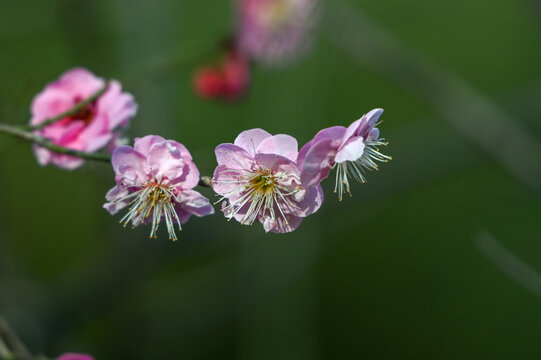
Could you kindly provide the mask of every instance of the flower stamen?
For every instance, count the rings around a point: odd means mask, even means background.
[[[139,225],[148,220],[152,212],[150,220],[152,224],[150,238],[157,238],[157,230],[163,216],[165,220],[170,240],[176,241],[178,239],[175,232],[174,225],[174,220],[177,222],[179,231],[182,230],[178,216],[174,204],[179,202],[170,187],[154,182],[148,182],[137,190],[130,194],[115,201],[123,201],[134,198],[130,203],[129,210],[120,221],[125,228],[130,221],[134,227]]]
[[[236,184],[237,186],[223,195],[216,203],[218,203],[228,198],[238,196],[236,200],[229,200],[229,204],[222,208],[227,215],[228,221],[236,215],[250,203],[244,215],[240,220],[240,224],[252,225],[261,213],[261,215],[268,213],[273,222],[276,218],[275,205],[287,226],[289,223],[278,198],[280,198],[287,207],[294,207],[290,197],[300,190],[296,188],[290,191],[279,183],[283,176],[278,173],[274,173],[272,170],[264,168],[257,168],[252,170],[243,169],[233,170],[225,170],[221,172],[222,174],[230,172],[236,173],[238,176],[232,176],[227,180],[215,180],[215,183],[230,184]]]
[[[334,192],[338,194],[339,201],[343,201],[343,193],[349,193],[351,198],[351,194],[348,176],[354,178],[357,182],[366,183],[365,172],[374,170],[379,171],[379,167],[377,162],[387,162],[393,159],[392,157],[381,153],[378,146],[387,146],[388,142],[383,141],[386,139],[381,139],[377,140],[370,140],[365,142],[365,147],[362,156],[358,159],[354,161],[347,161],[335,164],[336,170],[336,180]]]

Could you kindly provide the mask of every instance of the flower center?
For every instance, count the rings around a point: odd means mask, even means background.
[[[258,14],[260,22],[266,27],[274,28],[278,28],[282,26],[290,20],[291,15],[293,11],[293,6],[290,1],[278,0],[268,1],[263,4],[262,5]]]
[[[249,181],[248,189],[252,189],[256,192],[263,194],[269,192],[273,192],[277,184],[276,178],[275,177],[270,170],[256,170],[253,176]]]
[[[77,120],[81,120],[86,124],[84,125],[89,125],[93,119],[95,113],[94,108],[95,108],[94,104],[89,104],[82,109],[77,113],[76,114],[69,117],[70,121]]]
[[[276,216],[280,216],[288,223],[285,214],[296,208],[294,201],[292,197],[301,189],[297,186],[291,186],[285,185],[281,182],[287,179],[287,175],[280,173],[275,173],[269,169],[261,167],[257,167],[254,169],[236,170],[232,171],[228,170],[224,171],[224,174],[229,172],[234,173],[239,171],[238,175],[227,176],[227,179],[217,180],[216,182],[227,184],[234,184],[231,190],[224,194],[218,202],[222,201],[227,198],[229,199],[229,205],[223,206],[223,210],[229,220],[239,214],[244,214],[236,219],[243,224],[247,224],[251,225],[259,216],[269,216],[272,221],[275,221]]]
[[[119,221],[126,227],[130,220],[134,227],[144,222],[151,221],[152,225],[150,236],[152,238],[157,238],[157,228],[162,218],[166,219],[165,220],[170,239],[174,241],[178,239],[174,229],[174,221],[178,224],[179,230],[182,230],[178,216],[175,207],[175,203],[179,202],[177,198],[170,187],[156,182],[148,182],[137,190],[124,198],[116,201],[127,200],[133,198],[130,204],[129,212]]]

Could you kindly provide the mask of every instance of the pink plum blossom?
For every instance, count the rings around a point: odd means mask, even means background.
[[[379,152],[378,146],[387,145],[384,139],[379,137],[378,120],[384,109],[374,109],[346,128],[342,126],[335,126],[322,130],[300,150],[298,164],[303,170],[301,178],[305,184],[316,184],[325,179],[333,168],[337,167],[335,192],[338,192],[338,196],[341,201],[344,193],[351,193],[348,176],[362,183],[366,181],[364,174],[365,170],[378,170],[378,162],[386,162],[392,158]]]
[[[237,43],[240,49],[253,59],[268,64],[278,64],[296,58],[307,50],[312,42],[312,34],[318,19],[318,0],[236,0],[236,6],[238,21]]]
[[[137,107],[132,95],[123,92],[120,83],[114,80],[109,83],[105,92],[77,114],[60,120],[35,132],[48,139],[55,144],[69,149],[87,152],[93,152],[105,147],[114,145],[121,129],[126,127],[131,118],[136,114]],[[32,117],[30,123],[35,126],[72,108],[79,102],[90,97],[100,90],[105,85],[105,81],[83,68],[75,68],[64,73],[58,80],[47,85],[44,90],[35,97],[31,106]],[[78,167],[83,163],[83,159],[68,155],[55,153],[36,145],[34,150],[38,163],[43,166],[50,164],[66,169],[73,169]]]
[[[296,165],[298,151],[298,147],[296,139],[288,135],[279,134],[274,136],[261,129],[252,129],[240,133],[233,143],[221,144],[215,150],[218,166],[215,170],[213,180],[213,188],[215,192],[222,196],[222,210],[228,219],[234,218],[243,225],[250,225],[256,220],[262,223],[266,232],[270,231],[280,233],[290,232],[297,228],[305,217],[317,211],[323,201],[323,193],[321,188],[317,183],[307,186],[301,182],[301,169]]]
[[[112,155],[112,165],[116,175],[116,185],[106,195],[107,203],[103,206],[109,213],[114,214],[129,205],[129,210],[120,222],[126,226],[130,221],[133,227],[143,224],[152,223],[150,237],[156,237],[157,229],[161,219],[165,220],[170,239],[177,240],[174,227],[175,222],[181,231],[180,224],[186,223],[192,214],[200,217],[213,214],[214,210],[208,199],[192,189],[199,183],[199,172],[189,152],[184,145],[172,140],[166,140],[159,136],[149,135],[142,138],[136,138],[133,147],[124,145],[116,148]]]
[[[92,356],[85,354],[69,353],[65,353],[57,358],[56,360],[95,360]]]

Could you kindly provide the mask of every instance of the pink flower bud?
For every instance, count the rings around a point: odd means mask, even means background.
[[[234,51],[231,50],[224,54],[217,65],[211,66],[206,66],[196,71],[194,78],[194,89],[196,93],[203,98],[210,99],[233,100],[243,96],[248,87],[250,79],[250,68],[246,59]]]

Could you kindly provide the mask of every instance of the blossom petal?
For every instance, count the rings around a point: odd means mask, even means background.
[[[368,140],[372,141],[373,140],[379,140],[380,138],[380,132],[378,128],[374,128],[369,132],[369,136]]]
[[[96,76],[91,72],[84,68],[74,68],[64,73],[57,82],[51,84],[50,86],[61,88],[70,93],[80,97],[79,101],[85,99],[91,96],[104,86],[105,82],[103,79]]]
[[[49,162],[60,168],[68,170],[73,170],[81,166],[84,162],[85,161],[81,158],[69,155],[51,153],[51,161]]]
[[[273,220],[268,216],[260,220],[263,224],[266,233],[267,232],[282,233],[286,233],[294,231],[302,222],[303,218],[291,215],[285,215],[286,219],[281,216],[277,217]]]
[[[184,145],[173,140],[167,140],[168,144],[178,150],[184,162],[184,166],[182,169],[182,174],[176,178],[170,180],[171,184],[175,185],[180,186],[185,190],[191,189],[198,185],[200,178],[200,173],[196,165],[193,160],[191,155],[187,148]]]
[[[113,151],[112,158],[112,165],[114,170],[118,177],[125,179],[133,183],[141,183],[145,181],[147,177],[147,174],[145,170],[146,157],[132,148],[124,145],[118,147]]]
[[[305,144],[300,150],[297,157],[297,164],[300,169],[302,169],[303,168],[305,159],[308,152],[312,146],[314,142],[315,141],[311,140]]]
[[[70,109],[74,104],[73,96],[62,89],[58,88],[53,88],[47,87],[44,91],[35,96],[31,106],[32,118],[30,122],[33,125],[37,125],[47,119],[60,114]]]
[[[313,141],[314,143],[324,139],[333,139],[337,141],[337,142],[341,142],[345,135],[347,130],[344,126],[334,126],[322,130],[320,131],[314,136]]]
[[[352,137],[354,137],[362,125],[363,119],[365,119],[366,114],[365,116],[364,114],[361,118],[355,121],[349,125],[342,139],[341,143],[339,147],[343,147]]]
[[[357,136],[361,136],[366,139],[370,132],[375,126],[377,121],[382,114],[384,110],[380,108],[376,108],[367,113],[362,119],[362,123],[360,127],[356,133],[354,134]]]
[[[147,158],[147,164],[150,170],[154,175],[155,179],[159,182],[167,181],[167,183],[173,182],[182,176],[185,163],[184,159],[181,155],[180,149],[173,144],[165,141],[159,144],[154,144],[151,149]]]
[[[93,360],[95,359],[91,356],[86,354],[70,353],[66,353],[55,359],[58,360]]]
[[[97,101],[96,105],[97,109],[96,109],[99,114],[106,114],[109,121],[108,126],[108,130],[111,131],[115,129],[119,126],[125,125],[137,112],[137,106],[132,95],[128,93],[123,93],[121,84],[115,80],[111,80],[106,91]]]
[[[301,183],[305,186],[311,186],[319,183],[329,175],[331,169],[334,164],[334,158],[336,154],[336,148],[333,139],[329,138],[319,141],[311,146],[306,155],[303,165],[301,176]]]
[[[74,148],[70,144],[77,141],[80,133],[84,129],[85,125],[83,121],[74,120],[66,124],[57,123],[40,130],[42,136],[50,140],[54,143],[65,147]]]
[[[89,140],[86,144],[86,151],[89,152],[93,152],[98,150],[104,147],[109,143],[110,143],[114,136],[112,133],[107,133],[93,138]]]
[[[215,152],[216,158],[219,165],[225,165],[231,168],[244,169],[249,169],[252,161],[250,156],[247,151],[240,147],[229,143],[224,143],[226,144],[221,144],[216,147]]]
[[[347,161],[354,161],[358,159],[362,156],[365,146],[363,137],[355,137],[351,139],[340,149],[338,151],[335,158],[335,163],[341,163]]]
[[[329,150],[333,148],[337,150],[340,145],[343,137],[346,131],[346,128],[342,126],[334,126],[322,130],[318,132],[314,138],[303,146],[299,152],[297,160],[298,167],[303,170],[304,166],[304,162],[308,153],[312,146],[322,140],[328,140],[326,146]]]
[[[51,152],[47,149],[40,146],[35,145],[33,146],[34,152],[34,153],[39,164],[39,165],[44,166],[50,163],[51,157]]]
[[[117,185],[108,191],[106,195],[106,199],[108,202],[103,205],[104,210],[105,209],[112,215],[116,214],[120,210],[127,206],[129,203],[129,201],[115,201],[128,195],[129,191],[125,188]]]
[[[77,120],[76,122],[82,123],[84,127],[79,134],[78,140],[83,143],[86,151],[95,151],[107,145],[107,142],[103,143],[103,139],[95,140],[99,138],[108,137],[110,142],[113,136],[113,133],[107,129],[108,125],[107,126],[108,121],[107,117],[101,116],[95,116],[90,124],[86,125],[83,121]]]
[[[272,136],[271,134],[262,129],[257,128],[241,132],[234,141],[234,145],[236,145],[246,150],[251,156],[255,156],[255,151],[261,142],[265,139]]]
[[[277,135],[265,138],[257,147],[256,150],[258,153],[262,153],[275,154],[281,155],[293,161],[297,160],[298,149],[298,145],[297,140],[293,137],[288,135],[282,134]]]
[[[239,171],[235,171],[238,169],[231,169],[224,165],[219,165],[215,170],[212,181],[212,185],[213,189],[216,193],[224,196],[240,186],[242,179],[243,172]]]
[[[198,217],[201,217],[209,215],[214,214],[214,208],[210,203],[208,199],[198,192],[191,190],[183,191],[179,196],[180,203],[175,206],[180,209],[181,209],[191,215],[194,215]],[[181,219],[181,223],[184,223],[183,219]],[[186,221],[188,220],[186,217]]]
[[[165,140],[163,137],[155,135],[147,135],[147,136],[140,138],[135,138],[134,143],[134,147],[133,145],[134,150],[140,153],[145,156],[149,156],[150,150],[153,145],[165,142]]]
[[[306,194],[302,200],[298,202],[299,210],[294,215],[302,217],[308,216],[316,212],[320,208],[322,204],[324,199],[324,195],[322,187],[319,185],[311,186],[307,188]]]

